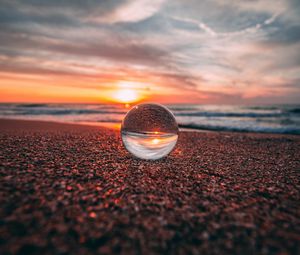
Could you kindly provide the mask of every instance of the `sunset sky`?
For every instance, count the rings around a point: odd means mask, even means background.
[[[145,0],[73,1],[53,0],[49,1],[35,0],[0,0],[0,102],[7,102],[129,102],[139,100],[173,103],[249,104],[300,103],[300,0],[275,0],[246,0],[242,1],[224,0],[195,1],[191,0]]]

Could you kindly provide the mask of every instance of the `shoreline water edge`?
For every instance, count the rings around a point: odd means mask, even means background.
[[[292,134],[300,135],[300,105],[294,105],[253,106],[231,106],[227,105],[223,106],[211,105],[166,105],[174,114],[181,129],[187,131],[218,131],[241,132],[271,133]],[[5,119],[39,120],[59,122],[84,124],[108,127],[118,129],[121,122],[127,112],[131,108],[127,108],[123,105],[95,104],[8,104],[2,103],[0,106],[0,118]]]

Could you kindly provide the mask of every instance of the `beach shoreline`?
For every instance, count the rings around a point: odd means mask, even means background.
[[[76,125],[92,127],[97,127],[111,129],[119,132],[121,128],[121,123],[111,122],[83,122],[85,121],[80,122],[66,121],[36,119],[20,118],[15,118],[12,117],[8,118],[0,118],[0,121],[19,121],[43,123],[51,123],[72,125]],[[194,128],[193,126],[185,125],[179,125],[179,131],[182,132],[186,132],[215,133],[225,133],[229,134],[233,133],[242,134],[248,134],[252,135],[256,134],[269,135],[296,136],[299,136],[299,134],[291,133],[276,133],[264,131],[265,132],[257,131],[258,132],[250,131],[231,130],[217,129],[205,129]]]
[[[0,213],[0,250],[2,254],[178,254],[297,254],[300,250],[300,222],[299,218],[300,182],[300,136],[294,135],[228,132],[180,132],[178,143],[174,151],[166,158],[156,161],[147,161],[134,158],[124,149],[118,131],[104,127],[39,121],[0,119],[0,141],[1,151],[0,160],[0,200],[1,204]]]
[[[250,106],[240,105],[223,105],[187,104],[168,104],[167,107],[174,115],[181,130],[190,131],[208,131],[242,132],[275,133],[300,135],[300,124],[299,105],[295,104],[287,105],[254,105]],[[39,120],[48,121],[78,123],[86,125],[99,125],[107,127],[119,128],[122,121],[130,108],[119,104],[35,104],[24,104],[13,103],[9,104],[0,104],[0,118],[8,118],[23,119],[39,121]]]

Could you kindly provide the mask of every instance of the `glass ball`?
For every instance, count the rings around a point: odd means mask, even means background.
[[[135,106],[128,112],[123,120],[121,127],[121,135],[124,146],[131,154],[140,159],[155,160],[165,157],[171,152],[177,143],[178,135],[178,125],[173,114],[165,107],[159,104],[146,103],[144,104],[140,104]]]

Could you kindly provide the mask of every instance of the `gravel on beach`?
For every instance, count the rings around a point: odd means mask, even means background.
[[[300,136],[219,132],[181,132],[176,149],[166,158],[156,161],[146,161],[133,158],[123,147],[118,131],[100,127],[32,121],[8,120],[0,120],[0,254],[300,254]]]

